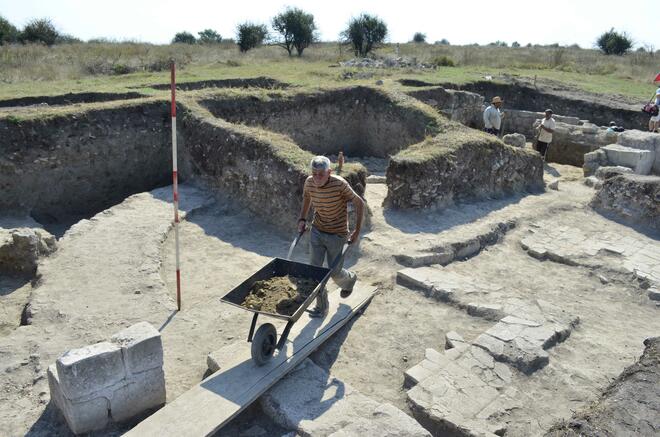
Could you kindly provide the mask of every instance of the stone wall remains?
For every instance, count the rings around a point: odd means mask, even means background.
[[[166,402],[165,380],[163,368],[163,351],[160,333],[153,326],[146,322],[140,322],[114,335],[110,342],[103,342],[68,351],[56,360],[55,364],[50,365],[47,372],[51,398],[56,407],[61,411],[71,431],[76,434],[80,434],[105,428],[110,421],[119,422],[125,421],[148,410],[162,406]]]
[[[595,194],[591,204],[594,208],[602,212],[613,214],[624,220],[634,224],[641,224],[660,232],[660,176],[649,176],[630,174],[621,174],[604,180],[601,187]]]
[[[391,158],[387,173],[388,194],[385,201],[391,207],[406,208],[444,207],[458,201],[503,196],[523,191],[543,190],[543,164],[539,153],[506,145],[500,141],[481,133],[458,130],[438,135],[433,139],[434,149],[427,152],[428,156],[422,159],[410,157],[404,152]]]

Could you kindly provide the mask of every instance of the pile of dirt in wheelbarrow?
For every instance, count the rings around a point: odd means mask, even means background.
[[[289,316],[293,314],[303,302],[314,290],[319,283],[311,279],[295,277],[290,275],[279,277],[274,277],[267,280],[259,281],[255,282],[252,288],[242,304],[244,307],[263,312],[276,313]]]

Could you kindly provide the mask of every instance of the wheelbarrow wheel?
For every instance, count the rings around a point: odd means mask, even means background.
[[[252,341],[251,352],[252,358],[258,366],[263,365],[271,359],[277,344],[277,335],[276,328],[271,323],[266,323],[259,327],[253,337]]]

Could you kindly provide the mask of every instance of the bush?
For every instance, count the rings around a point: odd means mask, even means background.
[[[57,38],[56,39],[55,44],[70,44],[81,43],[84,42],[80,39],[71,35],[67,34],[59,34]]]
[[[443,39],[434,42],[435,45],[450,45],[450,43],[447,39],[443,38]]]
[[[497,40],[499,41],[492,42],[488,44],[489,46],[504,47],[508,47],[508,44],[504,41]]]
[[[446,56],[440,56],[442,57],[437,57],[431,60],[431,64],[437,66],[455,67],[455,62],[450,58]]]
[[[514,41],[513,43],[512,41],[511,47],[514,48],[518,48],[522,45],[516,41]]]
[[[174,39],[173,37],[172,43],[194,44],[196,43],[196,39],[195,36],[188,32],[184,31],[182,32],[176,33]]]
[[[413,37],[413,42],[416,43],[425,43],[426,41],[426,36],[425,34],[420,32],[416,32]]]
[[[211,29],[206,29],[198,33],[199,37],[198,42],[202,44],[211,44],[220,43],[222,40],[222,36],[215,31]]]
[[[16,27],[7,20],[4,17],[0,16],[0,45],[16,42],[18,38],[19,33]]]
[[[245,52],[262,44],[268,35],[267,29],[265,25],[260,25],[247,22],[238,25],[237,30],[237,43],[241,52]]]
[[[296,8],[289,8],[272,19],[272,26],[275,31],[281,35],[281,39],[277,40],[277,45],[285,48],[291,57],[293,48],[295,48],[298,56],[301,56],[305,48],[317,40],[316,32],[316,27],[313,15],[306,13],[300,9]]]
[[[355,55],[363,57],[383,43],[387,35],[387,27],[385,23],[377,17],[366,14],[362,14],[356,18],[352,18],[349,22],[348,27],[341,34],[344,43],[352,45]]]
[[[51,46],[56,43],[59,34],[49,18],[44,18],[42,19],[36,19],[32,20],[26,25],[21,33],[20,32],[19,38],[22,42],[27,43],[25,42],[42,43]]]
[[[597,47],[606,55],[623,55],[631,49],[633,42],[626,33],[618,33],[612,27],[610,31],[606,32],[599,36],[596,42]]]

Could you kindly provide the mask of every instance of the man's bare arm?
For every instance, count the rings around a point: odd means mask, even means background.
[[[360,233],[363,219],[364,207],[364,202],[361,197],[356,195],[352,201],[355,208],[356,220],[355,224],[355,228],[350,235],[348,240],[351,244],[355,242],[358,238]]]

